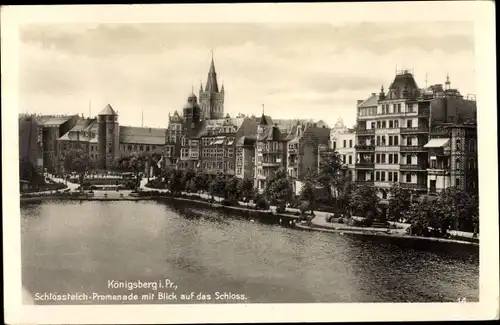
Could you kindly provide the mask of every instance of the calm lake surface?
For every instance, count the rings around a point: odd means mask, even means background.
[[[460,298],[478,302],[479,253],[450,253],[411,249],[388,243],[369,242],[338,234],[302,231],[225,215],[221,212],[180,204],[148,202],[90,202],[50,202],[22,205],[22,278],[24,288],[33,294],[45,294],[84,293],[88,295],[137,294],[140,300],[131,303],[229,303],[380,302],[453,302]],[[109,280],[155,282],[167,279],[175,283],[175,287],[154,290],[147,288],[129,290],[109,287]],[[127,302],[89,299],[82,301],[48,301],[36,300],[36,304],[118,304]],[[158,299],[159,292],[170,293],[172,300]],[[156,293],[153,300],[142,300],[141,294]],[[215,300],[216,294],[228,293],[219,300]],[[234,299],[235,295],[244,295],[245,300]],[[194,292],[194,300],[187,299]]]

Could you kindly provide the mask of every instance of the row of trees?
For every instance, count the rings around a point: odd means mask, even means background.
[[[377,218],[383,221],[387,219],[397,221],[403,218],[411,222],[413,234],[423,235],[430,228],[436,229],[445,234],[449,228],[478,232],[478,193],[468,193],[456,188],[449,188],[442,192],[433,200],[417,200],[418,196],[396,185],[389,190],[389,201],[386,212],[381,207],[376,188],[353,183],[343,171],[341,159],[337,154],[333,154],[322,161],[318,170],[309,172],[303,184],[299,197],[295,197],[293,183],[283,168],[268,178],[263,197],[254,191],[253,179],[242,179],[220,175],[210,179],[206,174],[189,169],[183,171],[170,167],[158,166],[161,156],[157,154],[142,154],[134,153],[128,156],[117,158],[114,163],[113,169],[117,171],[135,173],[135,189],[139,186],[141,176],[147,166],[153,167],[153,173],[165,187],[174,193],[185,191],[196,193],[207,192],[214,196],[222,197],[227,200],[253,199],[259,201],[266,200],[268,204],[276,205],[279,211],[284,211],[287,204],[297,200],[301,201],[301,211],[313,211],[320,205],[335,206],[351,214],[371,218]],[[65,171],[76,172],[82,186],[86,175],[93,169],[87,154],[77,150],[72,150],[66,153],[64,160]],[[324,197],[319,197],[316,190],[319,186],[325,193]]]

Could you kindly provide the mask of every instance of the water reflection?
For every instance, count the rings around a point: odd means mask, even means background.
[[[107,280],[154,280],[169,278],[178,283],[179,292],[221,292],[244,293],[251,302],[393,302],[454,301],[460,296],[473,301],[478,299],[478,254],[451,256],[444,252],[431,252],[333,234],[299,231],[272,224],[254,223],[239,217],[230,218],[222,212],[178,204],[173,205],[149,202],[107,202],[59,203],[54,202],[22,207],[22,241],[23,285],[31,292],[60,292],[95,291],[108,293]]]

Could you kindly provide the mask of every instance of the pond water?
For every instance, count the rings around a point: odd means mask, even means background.
[[[303,231],[236,217],[219,212],[178,203],[136,202],[89,202],[47,202],[22,206],[22,278],[24,288],[34,295],[76,293],[89,295],[136,294],[141,298],[132,303],[228,303],[381,302],[453,302],[465,297],[468,301],[478,301],[479,253],[455,253],[414,249],[388,243],[361,240],[357,238],[328,233]],[[158,281],[167,279],[174,283],[174,287],[154,290],[150,288],[114,288],[110,281]],[[131,302],[112,300],[92,299],[73,301],[36,300],[36,304],[117,304]],[[143,299],[142,294],[155,293],[153,300]]]

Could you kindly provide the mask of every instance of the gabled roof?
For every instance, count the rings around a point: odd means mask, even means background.
[[[262,128],[262,132],[258,134],[257,139],[259,141],[284,141],[286,136],[282,134],[278,126],[276,124],[272,126],[262,125],[258,127]]]
[[[63,124],[69,120],[74,117],[74,115],[72,116],[41,116],[37,118],[37,122],[39,125],[46,126],[58,126],[62,124]]]
[[[261,125],[273,125],[273,121],[271,117],[263,114],[260,118],[257,118],[257,122]]]
[[[361,103],[357,106],[360,108],[368,107],[372,107],[377,106],[378,102],[378,97],[376,94],[372,94],[371,96],[366,99]]]
[[[100,115],[118,115],[111,106],[112,105],[108,104],[97,114]]]
[[[95,140],[97,142],[97,126],[96,119],[81,119],[76,122],[75,126],[57,140],[76,141],[81,141],[86,142]]]
[[[430,139],[428,143],[424,145],[424,148],[438,148],[443,147],[448,145],[450,140],[449,138],[433,138],[435,139]]]
[[[144,144],[155,145],[164,145],[166,141],[166,129],[162,128],[133,127],[129,126],[120,126],[119,137],[120,143]]]

